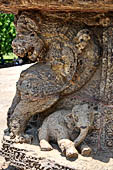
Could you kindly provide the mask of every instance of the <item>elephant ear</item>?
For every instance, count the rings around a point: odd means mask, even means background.
[[[64,121],[66,125],[69,129],[74,129],[75,125],[75,121],[74,120],[73,115],[74,114],[70,113],[68,114],[64,117]]]

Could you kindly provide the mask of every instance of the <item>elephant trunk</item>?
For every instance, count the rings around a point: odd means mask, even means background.
[[[82,127],[80,129],[80,133],[76,140],[74,140],[75,146],[76,147],[80,145],[81,143],[85,138],[88,132],[89,128],[90,127],[84,127],[86,128]]]

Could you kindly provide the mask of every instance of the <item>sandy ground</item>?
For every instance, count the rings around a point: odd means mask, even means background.
[[[16,83],[19,77],[21,71],[25,69],[30,66],[29,63],[28,65],[24,65],[20,66],[12,67],[0,69],[0,150],[1,148],[1,143],[3,135],[3,130],[7,128],[7,121],[6,123],[7,117],[7,111],[11,104],[13,98],[15,94],[16,87]],[[4,160],[1,156],[0,159],[0,167],[4,161]]]

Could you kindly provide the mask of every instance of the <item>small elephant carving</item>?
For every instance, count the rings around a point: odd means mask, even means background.
[[[65,153],[65,154],[67,158],[74,157],[78,157],[78,151],[76,150],[76,146],[77,147],[83,142],[83,143],[83,146],[80,147],[82,148],[81,153],[84,149],[84,146],[89,149],[88,152],[88,153],[91,152],[91,148],[88,147],[83,141],[84,141],[85,138],[88,133],[88,131],[90,128],[93,122],[94,113],[93,109],[88,106],[88,104],[84,104],[80,105],[76,105],[72,110],[60,110],[55,112],[47,117],[44,121],[40,129],[39,130],[39,137],[41,150],[45,150],[46,151],[51,150],[53,149],[51,145],[50,146],[49,141],[56,141],[62,152]],[[75,134],[73,133],[74,131],[75,133]],[[84,152],[83,155],[85,155]],[[78,136],[76,135],[79,134]],[[86,154],[87,155],[87,151]]]

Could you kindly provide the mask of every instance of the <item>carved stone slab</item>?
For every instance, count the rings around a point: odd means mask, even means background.
[[[105,163],[108,159],[109,161],[109,152],[103,153],[100,152],[100,151],[94,155],[91,155],[95,158],[94,159],[91,157],[84,157],[80,155],[79,156],[77,160],[67,160],[65,157],[61,156],[59,151],[55,149],[52,151],[47,151],[45,152],[40,150],[39,146],[35,145],[37,146],[26,144],[15,144],[11,142],[9,137],[8,136],[4,136],[2,151],[2,156],[4,156],[8,162],[9,160],[11,165],[15,166],[21,170],[26,170],[30,169],[35,170],[43,170],[41,169],[48,170],[89,170],[97,168],[99,170],[103,169],[104,170],[112,170],[112,167],[113,165],[110,160],[108,164],[104,163],[105,160]],[[97,161],[97,159],[104,159],[103,160],[103,162]],[[99,155],[103,155],[103,157],[101,156]]]
[[[7,11],[16,13],[19,10],[23,10],[30,9],[28,10],[35,9],[33,10],[54,11],[74,11],[91,12],[104,12],[113,11],[113,1],[111,0],[86,0],[51,0],[18,0],[1,0],[0,3],[0,9],[3,11]]]

